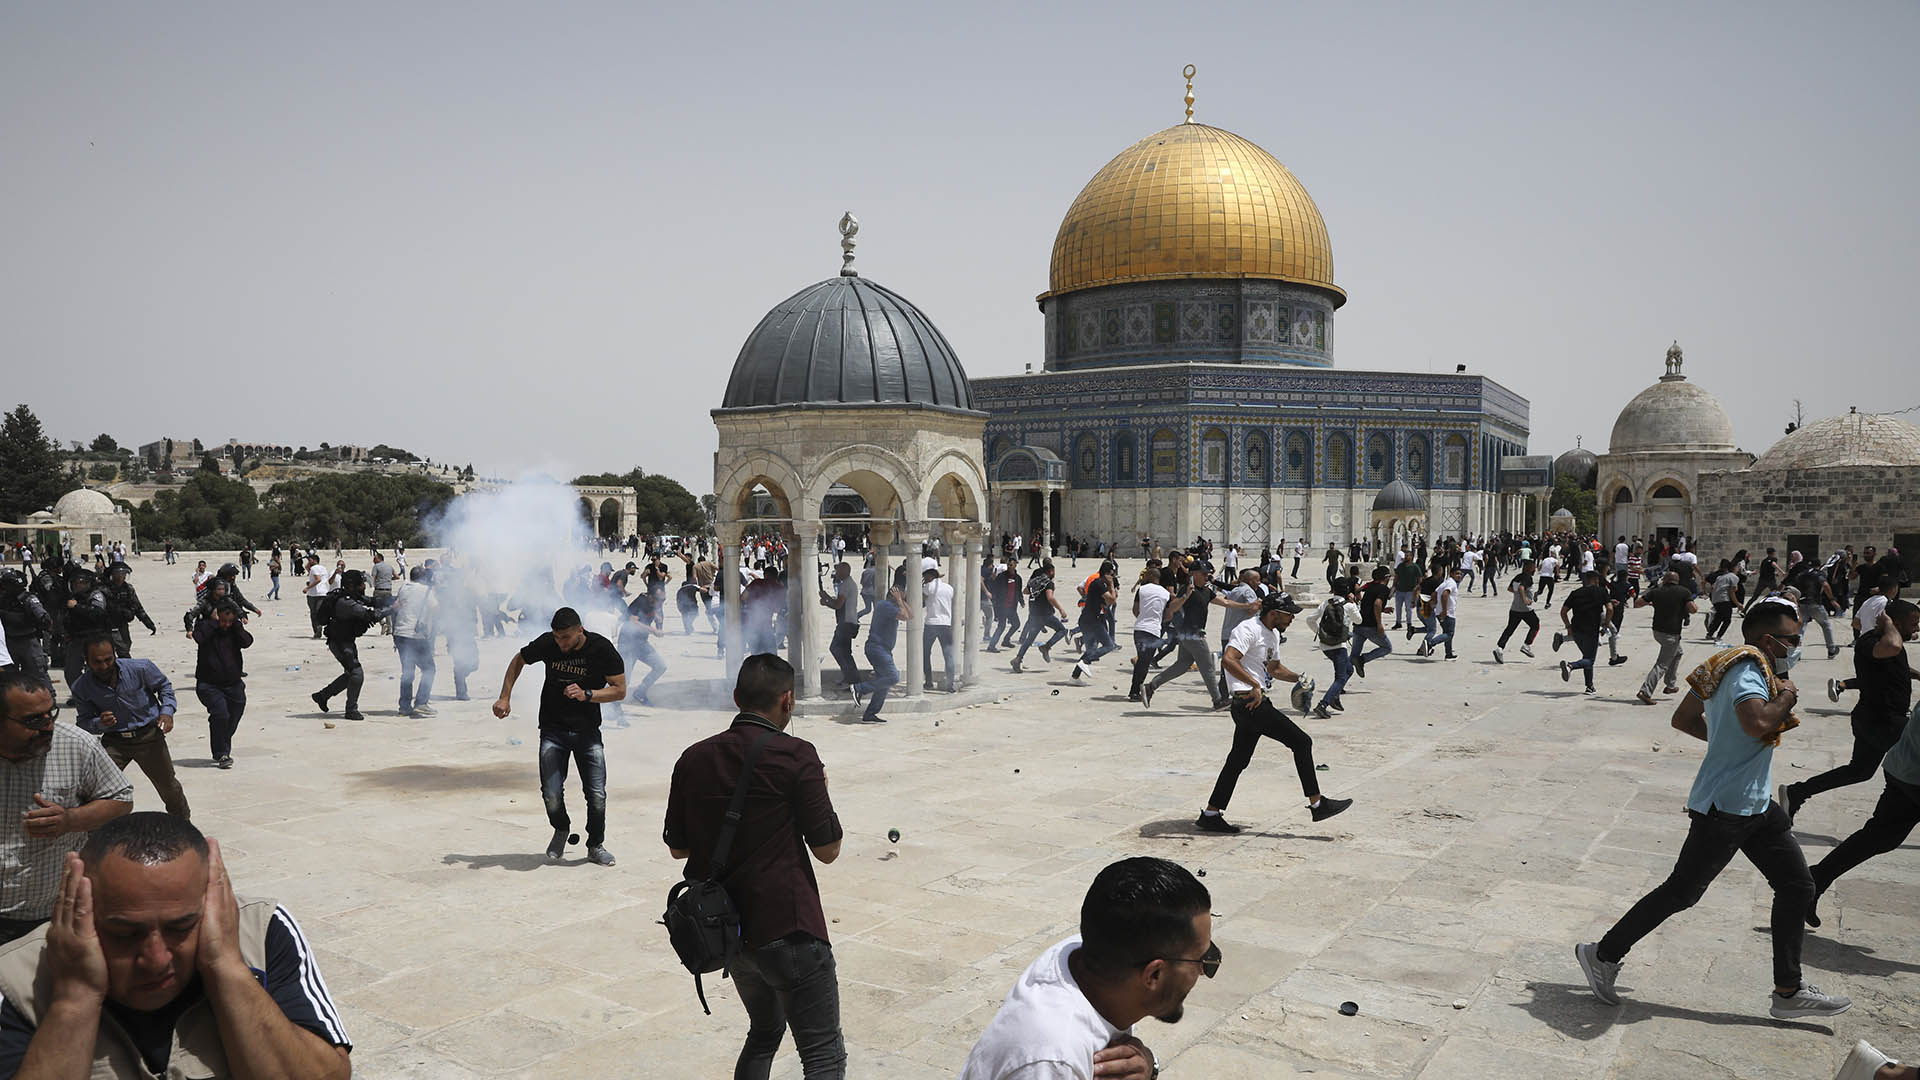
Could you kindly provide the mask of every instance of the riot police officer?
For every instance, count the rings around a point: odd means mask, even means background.
[[[122,561],[109,564],[108,576],[109,582],[105,589],[112,628],[112,635],[116,653],[121,658],[131,658],[129,625],[136,619],[146,627],[151,635],[158,632],[155,624],[144,608],[135,589],[128,581],[131,567]]]
[[[50,630],[51,622],[43,604],[29,589],[26,575],[16,569],[0,570],[0,626],[3,630],[7,649],[15,664],[23,671],[45,678],[47,673],[47,655],[44,649],[44,635]]]
[[[87,670],[84,642],[92,636],[110,634],[111,620],[106,594],[98,585],[95,571],[76,561],[69,564],[66,585],[67,596],[64,605],[64,625],[63,670],[70,693],[74,684]]]
[[[250,612],[256,615],[262,614],[261,610],[249,602],[242,593],[237,584],[241,570],[235,563],[226,563],[221,566],[216,574],[216,580],[225,582],[229,598],[244,612]]]

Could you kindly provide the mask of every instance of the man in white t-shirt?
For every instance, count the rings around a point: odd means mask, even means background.
[[[1170,590],[1161,583],[1164,576],[1159,570],[1149,568],[1135,586],[1133,604],[1135,619],[1133,636],[1136,652],[1128,701],[1137,702],[1142,700],[1142,686],[1153,659],[1165,642],[1164,613],[1170,599]]]
[[[317,558],[310,563],[307,576],[308,580],[303,590],[308,604],[314,639],[321,639],[325,628],[320,615],[320,603],[332,588],[332,574]]]
[[[1582,574],[1595,569],[1595,556],[1592,548],[1588,546],[1582,546],[1580,553],[1580,569]]]
[[[1538,566],[1537,596],[1543,604],[1550,604],[1556,581],[1559,561],[1555,553],[1559,545],[1554,545],[1547,556],[1541,560]]]
[[[1613,564],[1616,574],[1627,569],[1630,552],[1630,548],[1623,535],[1618,537],[1613,549]]]
[[[1094,1076],[1146,1079],[1159,1072],[1152,1052],[1131,1032],[1134,1023],[1151,1016],[1171,1025],[1183,1017],[1185,999],[1201,977],[1213,978],[1221,962],[1221,951],[1211,940],[1211,898],[1205,886],[1181,866],[1158,858],[1134,857],[1110,864],[1095,877],[1081,908],[1080,933],[1050,947],[1023,972],[971,1050],[959,1080],[1094,1080]]]
[[[1350,807],[1351,799],[1322,798],[1311,752],[1312,739],[1273,705],[1263,692],[1273,679],[1291,683],[1301,683],[1301,676],[1289,669],[1276,658],[1280,635],[1303,609],[1286,594],[1273,594],[1262,601],[1257,617],[1244,621],[1235,631],[1225,653],[1231,714],[1235,725],[1231,749],[1205,809],[1195,823],[1200,832],[1239,833],[1242,827],[1227,823],[1223,813],[1262,736],[1277,740],[1291,750],[1299,779],[1314,821],[1326,820]]]
[[[1462,572],[1462,587],[1471,590],[1480,558],[1479,552],[1468,546],[1461,553],[1458,566]]]
[[[945,692],[953,693],[956,685],[952,628],[954,588],[942,580],[938,559],[924,556],[921,561],[923,580],[922,598],[925,617],[923,644],[923,667],[924,689],[930,691],[935,688],[932,661],[932,652],[937,642],[944,656]]]
[[[1433,595],[1432,606],[1433,617],[1428,620],[1428,633],[1418,650],[1420,657],[1430,657],[1437,644],[1445,644],[1445,658],[1451,660],[1457,658],[1452,644],[1456,627],[1457,605],[1460,584],[1463,578],[1463,568],[1456,566],[1442,578]]]

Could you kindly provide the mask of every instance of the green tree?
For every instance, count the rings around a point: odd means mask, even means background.
[[[337,540],[344,543],[358,543],[371,538],[381,543],[399,540],[419,546],[431,542],[425,528],[454,495],[452,487],[418,474],[353,473],[317,475],[275,485],[267,495],[266,511],[271,515],[277,534],[300,539]]]
[[[217,458],[211,453],[203,453],[196,472],[205,473],[220,474],[220,467]]]
[[[113,436],[103,433],[96,436],[90,444],[90,449],[96,452],[109,453],[116,453],[121,450]]]
[[[683,534],[696,534],[705,530],[707,518],[701,503],[682,485],[668,477],[658,474],[641,478],[634,486],[638,501],[638,518],[644,531]]]
[[[118,472],[118,467],[109,462],[99,462],[90,467],[88,471],[88,478],[96,482],[110,482],[116,479]]]
[[[1574,514],[1576,532],[1585,535],[1593,535],[1598,527],[1598,506],[1595,490],[1581,486],[1577,478],[1570,476],[1557,476],[1550,498],[1550,512],[1565,508]]]
[[[20,404],[0,421],[0,521],[22,522],[27,515],[51,507],[59,496],[79,485],[62,467],[59,448],[46,434],[39,420],[27,405]]]
[[[237,536],[244,540],[261,541],[274,531],[273,515],[262,512],[257,495],[249,484],[203,470],[195,472],[181,488],[161,491],[134,510],[135,531],[152,543],[174,542],[181,547],[207,549],[234,546],[228,539]]]

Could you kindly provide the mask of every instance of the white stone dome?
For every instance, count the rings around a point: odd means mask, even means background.
[[[69,521],[117,514],[118,509],[109,496],[101,492],[83,487],[67,493],[59,499],[54,508],[54,515],[57,521]]]
[[[1635,396],[1618,415],[1610,439],[1609,454],[1623,454],[1654,451],[1679,452],[1730,452],[1736,450],[1731,422],[1717,399],[1706,390],[1688,381],[1681,372],[1682,356],[1677,343],[1667,352],[1667,372],[1660,380]]]
[[[1851,412],[1811,422],[1780,439],[1753,463],[1752,469],[1782,470],[1854,465],[1883,466],[1920,466],[1920,428],[1888,415]]]

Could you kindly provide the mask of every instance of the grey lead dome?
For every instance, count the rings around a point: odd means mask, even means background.
[[[1377,494],[1371,508],[1375,513],[1406,510],[1425,510],[1424,500],[1419,491],[1403,479],[1395,479],[1384,486]]]
[[[845,276],[819,281],[772,308],[747,338],[734,365],[723,400],[725,409],[817,404],[850,405],[916,404],[960,410],[973,409],[969,380],[949,343],[922,312],[901,296],[863,277]]]

